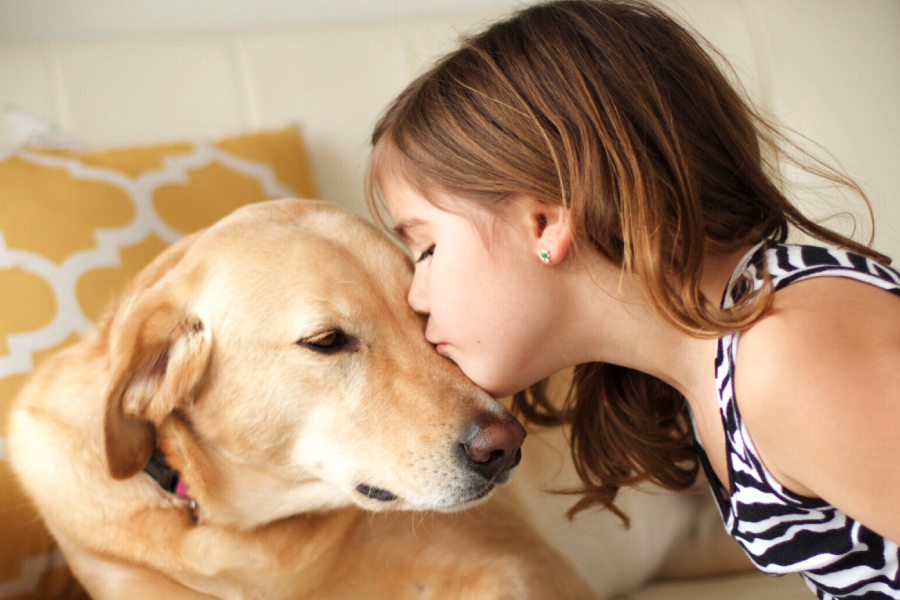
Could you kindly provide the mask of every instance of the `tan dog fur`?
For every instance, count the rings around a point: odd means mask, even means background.
[[[569,562],[547,544],[502,498],[467,503],[480,490],[449,450],[479,413],[507,414],[426,343],[421,319],[405,302],[412,272],[409,260],[394,244],[360,219],[322,202],[283,200],[244,207],[212,227],[175,243],[139,274],[112,309],[83,340],[42,363],[21,392],[10,420],[9,447],[13,468],[59,542],[72,569],[94,598],[437,599],[585,599],[594,597]],[[195,522],[185,500],[166,492],[141,470],[155,446],[182,475],[198,505]],[[357,341],[352,350],[323,356],[296,342],[339,327]],[[360,482],[392,491],[400,500],[384,503],[355,491]]]

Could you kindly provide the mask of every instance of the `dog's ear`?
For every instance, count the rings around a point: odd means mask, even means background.
[[[125,300],[112,322],[109,334],[109,346],[111,379],[107,389],[104,425],[105,449],[110,473],[116,480],[131,477],[144,467],[155,446],[156,428],[171,412],[190,403],[198,391],[207,370],[212,344],[210,333],[200,318],[190,310],[190,295],[176,277],[163,277],[150,287]]]

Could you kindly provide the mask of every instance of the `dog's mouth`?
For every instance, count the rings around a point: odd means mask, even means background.
[[[392,502],[400,498],[388,490],[364,484],[359,484],[356,488],[357,492],[368,498],[382,502]],[[496,486],[495,483],[489,483],[469,497],[457,502],[457,506],[465,505],[482,499],[490,494]]]
[[[398,496],[386,490],[377,487],[361,484],[356,487],[357,491],[364,496],[382,502],[390,502],[398,499]]]

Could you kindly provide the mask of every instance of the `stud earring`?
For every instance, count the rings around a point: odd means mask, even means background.
[[[545,264],[549,264],[551,258],[550,251],[545,249],[541,249],[539,253],[540,257],[540,258]]]

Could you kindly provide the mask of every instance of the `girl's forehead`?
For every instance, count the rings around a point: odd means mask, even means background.
[[[383,179],[382,186],[386,208],[395,222],[404,215],[413,215],[417,213],[427,212],[431,205],[406,179],[398,176],[390,176]]]
[[[440,193],[430,186],[426,190],[424,184],[411,180],[401,174],[387,174],[382,180],[381,184],[386,206],[392,217],[396,218],[398,214],[408,214],[424,218],[423,215],[434,215],[444,212],[453,212],[448,210],[454,203],[452,195]]]
[[[486,207],[476,202],[442,188],[437,184],[416,173],[411,173],[402,159],[387,160],[383,159],[379,175],[379,183],[383,195],[384,203],[394,225],[393,229],[398,233],[409,230],[408,224],[419,226],[425,224],[437,226],[442,223],[463,220],[478,228],[483,228],[495,220],[495,214]]]
[[[446,189],[413,166],[393,143],[387,141],[380,143],[373,153],[373,173],[382,193],[385,206],[394,220],[398,213],[408,211],[423,212],[432,214],[449,213],[461,216],[472,211],[473,207],[460,196]]]
[[[372,174],[384,192],[389,188],[406,188],[421,192],[428,185],[423,174],[419,172],[410,164],[409,159],[402,154],[392,142],[382,140],[373,151],[371,168]]]

